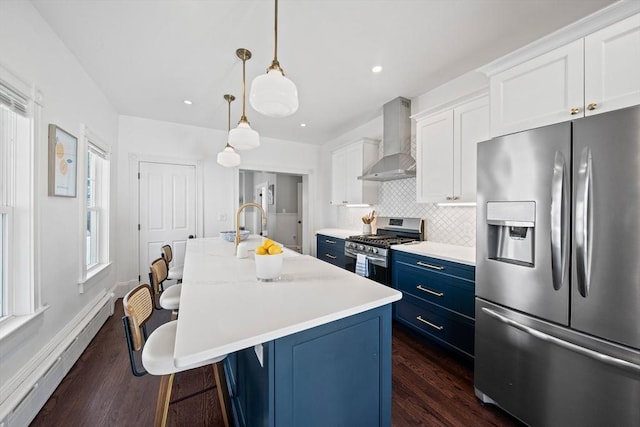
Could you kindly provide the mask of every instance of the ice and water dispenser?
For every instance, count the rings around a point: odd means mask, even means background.
[[[529,267],[534,267],[535,242],[535,202],[530,201],[512,202],[488,202],[486,211],[488,254],[489,259]]]

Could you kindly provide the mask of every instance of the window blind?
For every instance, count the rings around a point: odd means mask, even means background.
[[[24,116],[28,116],[28,97],[24,95],[6,83],[0,80],[0,103],[5,105],[11,110],[20,115]]]

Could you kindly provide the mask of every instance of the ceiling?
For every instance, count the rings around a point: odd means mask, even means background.
[[[252,125],[262,136],[309,143],[321,144],[380,115],[382,104],[398,96],[413,98],[610,4],[612,0],[279,0],[278,59],[286,74],[298,87],[300,108],[293,116],[281,119],[266,118],[253,111],[247,100],[247,116]],[[234,55],[237,48],[248,48],[254,55],[247,63],[247,97],[251,79],[265,71],[273,58],[274,1],[268,0],[31,0],[35,7],[73,53],[120,114],[218,129],[227,129],[227,105],[222,95],[229,92],[237,97],[232,107],[232,127],[237,123],[242,111],[242,62]],[[382,65],[383,71],[377,74],[370,72],[373,65]],[[184,99],[192,100],[193,105],[184,105]]]

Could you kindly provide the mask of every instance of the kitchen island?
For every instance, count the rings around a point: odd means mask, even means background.
[[[261,282],[256,279],[252,250],[248,258],[240,259],[234,257],[234,245],[221,239],[210,238],[190,240],[187,245],[174,358],[178,367],[226,354],[225,367],[236,425],[265,426],[333,425],[366,426],[391,426],[391,303],[401,298],[400,292],[308,256],[286,252],[281,279],[275,282]],[[254,247],[260,244],[261,238],[252,236],[246,244]]]

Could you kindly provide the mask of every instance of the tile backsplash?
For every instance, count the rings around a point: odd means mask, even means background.
[[[432,204],[416,203],[416,178],[411,178],[386,182],[382,182],[380,187],[378,204],[369,208],[356,208],[338,207],[338,224],[351,229],[358,229],[362,226],[361,216],[375,208],[376,216],[419,217],[425,219],[425,239],[431,241],[470,247],[475,246],[475,233],[476,207],[461,207],[439,206]]]

